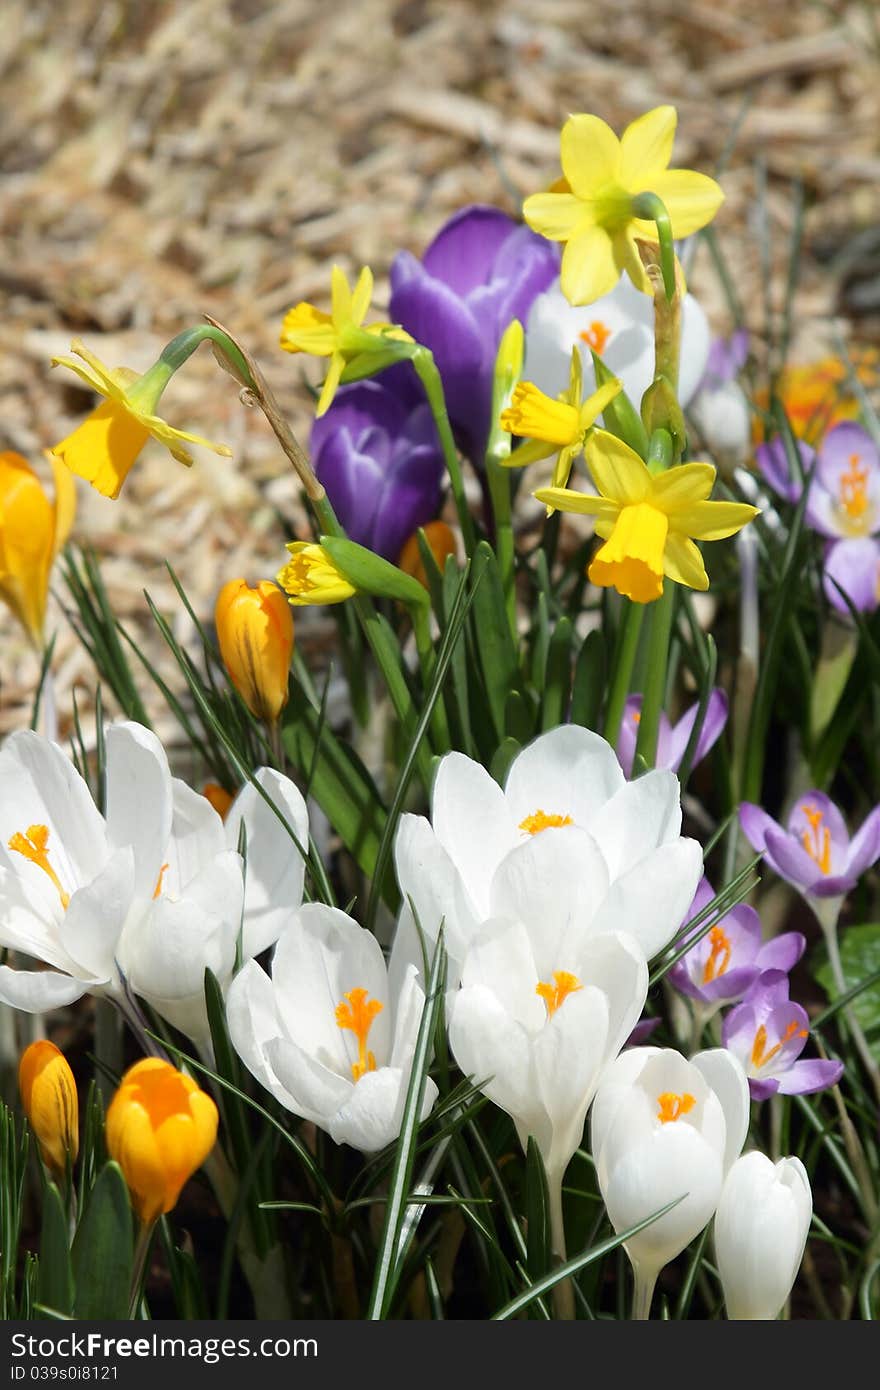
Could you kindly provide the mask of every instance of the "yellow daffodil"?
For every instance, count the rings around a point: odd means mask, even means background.
[[[561,510],[594,515],[596,533],[606,542],[595,555],[587,573],[592,583],[602,587],[613,587],[635,602],[650,603],[662,595],[664,576],[694,589],[705,590],[710,584],[695,540],[718,540],[735,534],[757,514],[757,508],[742,503],[708,500],[717,474],[713,465],[699,462],[685,463],[653,476],[641,458],[624,443],[606,431],[594,429],[585,446],[586,461],[599,495],[591,495],[568,489],[549,488],[536,491],[536,498]]]
[[[50,500],[40,480],[24,458],[13,452],[0,453],[0,596],[24,627],[36,646],[41,646],[51,569],[55,558],[70,532],[76,508],[75,484],[68,471],[53,459],[52,464],[55,482],[54,501]]]
[[[64,356],[52,358],[52,365],[66,365],[105,400],[68,436],[50,451],[76,474],[84,478],[104,496],[116,498],[135,459],[150,437],[165,445],[177,461],[189,467],[194,460],[180,441],[196,443],[222,456],[232,456],[229,447],[172,427],[154,412],[174,369],[161,359],[142,376],[125,367],[109,369],[76,339],[70,348],[86,365]]]
[[[357,591],[334,563],[325,548],[317,543],[305,542],[291,542],[286,547],[292,557],[276,576],[277,582],[288,595],[290,603],[295,606],[339,603],[349,598]]]
[[[233,579],[223,586],[215,604],[215,622],[221,655],[232,682],[255,717],[275,721],[287,702],[290,661],[294,642],[294,627],[289,603],[276,585],[264,579],[253,589],[242,579]]]
[[[19,1089],[23,1107],[32,1131],[37,1141],[43,1162],[58,1177],[64,1177],[68,1162],[72,1165],[77,1158],[79,1138],[77,1087],[69,1064],[59,1049],[47,1040],[38,1040],[26,1048],[21,1057],[19,1067]]]
[[[158,1058],[147,1058],[131,1067],[123,1077],[106,1114],[106,1138],[108,1154],[120,1165],[129,1189],[133,1206],[144,1226],[151,1224],[174,1207],[184,1184],[209,1155],[216,1141],[218,1110],[213,1100],[188,1076]]]
[[[642,193],[654,193],[666,206],[674,238],[686,237],[711,222],[724,196],[715,180],[690,170],[668,168],[678,115],[672,106],[660,106],[629,124],[620,140],[603,120],[590,114],[571,115],[561,131],[561,162],[565,183],[525,199],[523,214],[528,225],[549,239],[566,243],[561,266],[561,288],[572,305],[589,304],[614,289],[624,269],[638,288],[649,294],[653,291],[637,249],[636,238],[656,240],[654,223],[635,217],[632,199]]]
[[[288,311],[283,320],[280,340],[281,348],[292,353],[301,352],[330,359],[315,415],[322,416],[330,405],[339,385],[343,371],[356,358],[383,352],[381,339],[411,342],[411,337],[400,328],[389,323],[379,323],[363,326],[373,290],[373,275],[368,267],[363,267],[352,292],[342,268],[334,265],[331,278],[332,310],[330,314],[319,310],[309,303],[300,302]]]
[[[501,413],[500,422],[503,428],[528,440],[501,462],[508,467],[524,466],[548,457],[557,451],[552,483],[553,487],[563,488],[567,485],[575,458],[582,452],[588,435],[598,417],[609,403],[622,390],[622,383],[615,377],[582,402],[582,360],[576,346],[572,351],[569,388],[554,400],[529,381],[520,382],[514,389],[510,406]],[[555,509],[548,507],[548,516]]]

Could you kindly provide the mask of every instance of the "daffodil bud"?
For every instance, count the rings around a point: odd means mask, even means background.
[[[233,579],[223,586],[216,601],[215,620],[221,655],[232,682],[255,717],[275,721],[287,702],[289,669],[294,640],[293,622],[289,604],[277,585],[264,579],[252,589],[244,579]]]
[[[76,1161],[79,1143],[77,1089],[70,1067],[60,1050],[48,1040],[38,1040],[26,1048],[21,1058],[19,1068],[19,1086],[22,1104],[39,1146],[42,1161],[58,1176],[64,1176],[69,1161],[71,1165]]]
[[[143,1225],[149,1225],[174,1208],[184,1183],[200,1167],[215,1145],[219,1113],[213,1100],[189,1077],[159,1058],[145,1058],[127,1070],[106,1114],[106,1139],[108,1153],[120,1166],[128,1186],[133,1206]]]
[[[804,1165],[796,1158],[784,1158],[775,1164],[763,1154],[755,1150],[739,1158],[732,1166],[725,1181],[715,1219],[714,1236],[716,1254],[729,1319],[741,1320],[771,1320],[777,1317],[790,1292],[800,1266],[812,1214],[812,1193]]]
[[[457,548],[455,534],[446,522],[435,520],[421,528],[425,541],[442,575],[445,568],[446,559],[450,556],[455,556]],[[429,586],[428,580],[419,545],[419,532],[415,532],[408,538],[401,551],[399,559],[399,569],[416,580],[427,590]]]

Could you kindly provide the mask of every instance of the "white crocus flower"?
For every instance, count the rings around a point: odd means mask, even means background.
[[[484,923],[465,958],[460,989],[454,997],[449,1027],[450,1043],[460,1069],[512,1118],[524,1150],[531,1134],[538,1144],[547,1174],[554,1247],[561,1258],[565,1256],[562,1217],[562,1180],[569,1162],[582,1139],[585,1117],[604,1068],[620,1051],[642,1011],[647,992],[648,974],[645,957],[635,940],[625,934],[590,936],[589,919],[602,897],[602,864],[599,858],[594,902],[584,898],[576,916],[562,910],[547,917],[526,912],[518,920],[498,919]]]
[[[771,1320],[777,1317],[789,1295],[799,1269],[812,1216],[812,1196],[809,1180],[803,1165],[797,1157],[785,1158],[775,1163],[757,1150],[739,1157],[726,1177],[715,1219],[714,1244],[729,1319],[743,1320]]]
[[[534,915],[514,906],[524,892],[545,899],[576,904],[583,895],[596,899],[596,883],[602,881],[604,898],[590,915],[592,934],[625,929],[636,938],[648,959],[666,945],[680,927],[700,878],[702,857],[697,841],[681,837],[680,785],[674,774],[660,769],[628,783],[611,746],[597,734],[576,725],[563,725],[537,738],[512,760],[503,790],[481,765],[458,753],[448,753],[440,762],[433,787],[431,820],[410,814],[401,817],[395,844],[395,860],[404,905],[402,934],[412,936],[410,903],[424,934],[433,942],[443,921],[452,983],[456,983],[466,952],[481,923],[493,917]],[[541,866],[554,861],[549,875]]]
[[[625,1243],[635,1276],[634,1317],[647,1317],[658,1273],[707,1225],[718,1205],[724,1176],[741,1151],[748,1127],[749,1093],[745,1073],[735,1057],[724,1049],[713,1049],[687,1060],[674,1050],[645,1047],[626,1050],[607,1070],[596,1095],[591,1118],[591,1139],[599,1186],[614,1230],[621,1233],[680,1197],[678,1204]]]
[[[285,1108],[326,1130],[334,1140],[371,1154],[393,1141],[399,1133],[424,999],[414,966],[388,969],[376,938],[341,911],[319,904],[308,904],[297,912],[274,946],[271,977],[254,960],[246,964],[233,981],[227,996],[227,1016],[231,1041],[250,1071]],[[437,1096],[437,1086],[427,1077],[421,1119],[427,1118]]]
[[[654,377],[654,311],[652,298],[637,290],[625,274],[612,292],[586,306],[571,306],[563,294],[557,282],[534,300],[527,320],[523,377],[555,399],[568,385],[572,347],[577,346],[582,356],[584,395],[588,395],[597,388],[590,348],[596,351],[612,374],[622,381],[624,390],[636,409]],[[711,336],[705,312],[689,293],[684,298],[678,399],[686,407],[703,377],[709,355]]]
[[[154,747],[158,793],[171,808],[171,824],[155,898],[130,917],[120,947],[120,963],[132,990],[148,1001],[162,1016],[197,1042],[204,1054],[210,1051],[210,1034],[204,998],[204,969],[211,968],[224,992],[232,979],[240,930],[242,959],[246,961],[273,943],[302,901],[305,863],[287,825],[305,851],[308,845],[308,813],[303,798],[291,780],[268,768],[259,769],[255,777],[270,802],[250,782],[237,794],[224,822],[206,798],[171,776],[160,748]],[[242,824],[246,854],[244,884],[238,846]]]

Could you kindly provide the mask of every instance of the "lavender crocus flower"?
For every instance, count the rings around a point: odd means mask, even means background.
[[[677,771],[686,751],[699,709],[698,701],[673,725],[664,712],[660,716],[655,767]],[[714,688],[710,695],[702,728],[697,741],[693,762],[694,767],[705,757],[724,729],[728,714],[728,699],[722,688]],[[628,697],[625,703],[616,749],[618,759],[627,777],[631,778],[643,697],[637,694]]]
[[[830,604],[844,616],[851,616],[851,608],[867,613],[875,611],[880,604],[880,537],[865,536],[860,538],[842,539],[831,544],[826,550],[823,571],[823,589]]]
[[[840,810],[824,793],[812,789],[795,802],[785,829],[755,804],[745,802],[740,805],[740,823],[745,835],[755,850],[762,852],[765,860],[777,873],[806,895],[821,898],[839,898],[853,888],[861,875],[880,857],[880,806],[874,808],[851,840]]]
[[[489,431],[494,363],[503,332],[515,317],[524,324],[533,300],[558,274],[559,254],[556,246],[492,206],[474,205],[462,209],[443,226],[420,261],[407,252],[399,252],[392,263],[389,317],[432,351],[443,383],[447,406],[457,444],[476,466],[482,466]]]
[[[419,527],[438,515],[445,462],[428,403],[395,367],[381,379],[365,381],[341,388],[327,412],[313,423],[310,440],[315,471],[349,537],[395,563],[406,540]],[[386,381],[393,371],[394,389]]]
[[[880,454],[870,435],[855,422],[842,422],[833,427],[825,436],[819,449],[813,482],[807,504],[807,519],[812,528],[830,539],[866,537],[880,530]]]
[[[760,1101],[774,1094],[805,1094],[814,1092],[837,1083],[844,1069],[842,1062],[819,1059],[799,1059],[809,1033],[809,1020],[805,1009],[789,1000],[789,978],[783,970],[773,970],[763,973],[753,985],[744,999],[725,1016],[722,1025],[723,1045],[738,1058],[746,1071],[752,1098]]]
[[[800,477],[792,476],[785,448],[781,436],[775,436],[770,440],[757,446],[755,452],[755,457],[758,468],[767,483],[784,500],[794,505],[798,502],[803,490],[803,483]],[[814,450],[802,441],[795,441],[800,460],[803,476],[808,476],[816,456]]]
[[[760,918],[754,908],[740,903],[718,919],[709,930],[669,971],[669,977],[676,988],[713,1012],[719,1006],[740,1000],[764,971],[790,972],[805,950],[805,937],[799,932],[784,933],[765,943],[762,938]],[[703,877],[688,913],[688,921],[701,913],[717,895],[707,878]],[[697,935],[705,929],[705,923],[700,923],[690,935]],[[674,944],[679,948],[684,942],[680,940]]]
[[[749,335],[747,329],[736,330],[728,339],[721,337],[712,340],[705,371],[698,390],[714,390],[734,380],[745,364],[748,356],[749,344]]]

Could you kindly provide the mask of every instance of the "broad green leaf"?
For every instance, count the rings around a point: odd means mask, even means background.
[[[840,934],[840,951],[842,968],[847,988],[851,990],[874,977],[874,982],[853,997],[850,1006],[865,1034],[873,1055],[880,1061],[880,967],[880,923],[846,927]],[[815,968],[814,975],[833,1002],[839,993],[835,985],[830,965],[825,956],[824,947],[814,953],[814,958],[822,957],[824,962]]]
[[[485,568],[473,605],[472,622],[483,687],[496,734],[499,739],[505,734],[505,707],[508,695],[518,679],[518,656],[510,631],[502,584],[495,555],[488,543],[481,540],[476,549],[476,561],[482,561]]]
[[[74,1301],[74,1284],[69,1245],[69,1223],[58,1187],[53,1183],[47,1183],[44,1190],[37,1287],[37,1301],[43,1305],[65,1314],[72,1314]]]
[[[133,1222],[128,1193],[121,1169],[115,1162],[108,1162],[99,1175],[92,1189],[72,1246],[72,1261],[76,1292],[73,1314],[80,1319],[125,1319],[128,1315],[133,1259]]]

